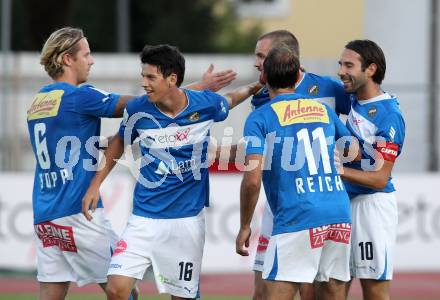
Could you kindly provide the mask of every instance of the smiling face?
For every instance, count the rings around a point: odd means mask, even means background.
[[[142,80],[141,84],[146,93],[148,97],[150,102],[157,103],[166,96],[169,92],[171,88],[176,86],[176,82],[177,76],[173,73],[167,77],[164,78],[158,67],[153,65],[147,64],[143,64],[141,76],[142,76]]]
[[[94,61],[90,51],[89,45],[86,38],[82,38],[76,45],[79,50],[74,54],[73,59],[71,65],[72,70],[76,76],[76,80],[79,85],[87,81],[90,71],[91,67],[94,63]]]
[[[338,74],[344,85],[344,88],[347,93],[354,93],[365,86],[369,79],[368,73],[369,69],[362,70],[362,59],[360,55],[354,51],[345,48],[341,55],[339,62],[339,69]]]

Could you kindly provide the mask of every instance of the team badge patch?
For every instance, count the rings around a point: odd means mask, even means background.
[[[319,91],[319,89],[317,85],[314,85],[308,88],[310,89],[308,90],[309,94],[313,95],[317,95]]]
[[[200,114],[197,112],[195,112],[191,114],[188,118],[190,121],[195,122],[199,120],[200,118]]]
[[[375,107],[371,107],[368,111],[368,115],[369,117],[373,117],[375,116],[377,112],[377,108]]]

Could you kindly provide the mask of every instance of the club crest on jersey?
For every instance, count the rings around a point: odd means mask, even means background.
[[[28,116],[28,120],[40,119],[42,118],[53,117],[57,115],[61,101],[61,98],[64,93],[64,90],[55,90],[45,93],[38,93],[35,97],[34,101],[32,102],[31,106],[27,112]]]
[[[327,109],[324,105],[316,101],[309,99],[298,99],[294,100],[283,101],[277,102],[271,105],[272,109],[276,112],[280,125],[284,126],[301,123],[313,123],[318,122],[325,123],[329,124],[329,118]]]
[[[313,95],[317,95],[319,91],[319,89],[317,85],[314,85],[308,88],[310,89],[308,90],[309,94]]]
[[[198,121],[200,118],[200,114],[197,112],[195,112],[191,114],[188,118],[189,121],[194,122]]]
[[[375,107],[371,107],[368,111],[368,115],[369,117],[373,117],[375,116],[377,112],[377,108]]]

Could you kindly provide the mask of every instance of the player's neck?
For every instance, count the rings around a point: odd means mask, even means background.
[[[171,117],[173,117],[177,116],[180,112],[184,110],[188,104],[188,101],[186,93],[182,90],[178,88],[175,88],[170,91],[161,101],[156,103],[157,108],[161,110],[164,113]]]
[[[290,94],[295,92],[295,89],[293,88],[285,88],[275,89],[269,88],[269,95],[270,99],[272,99],[279,95],[284,94]]]
[[[80,84],[78,81],[76,76],[73,76],[73,74],[67,71],[66,70],[63,74],[55,79],[53,80],[58,83],[59,82],[63,82],[68,83],[72,85],[77,86]]]
[[[362,87],[357,90],[356,94],[358,101],[363,101],[371,99],[380,95],[384,93],[383,92],[380,87],[381,86],[373,82],[369,82]]]

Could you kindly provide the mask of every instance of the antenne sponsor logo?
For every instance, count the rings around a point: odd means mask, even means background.
[[[28,111],[27,112],[28,116],[28,120],[31,120],[43,118],[56,116],[58,114],[58,110],[61,102],[61,98],[64,93],[64,90],[56,90],[46,93],[41,93],[37,94]]]
[[[329,119],[328,114],[326,107],[322,104],[314,100],[302,99],[296,99],[298,100],[283,101],[277,102],[271,105],[275,111],[278,117],[280,124],[283,126],[299,123],[312,123],[316,122],[329,123]]]

